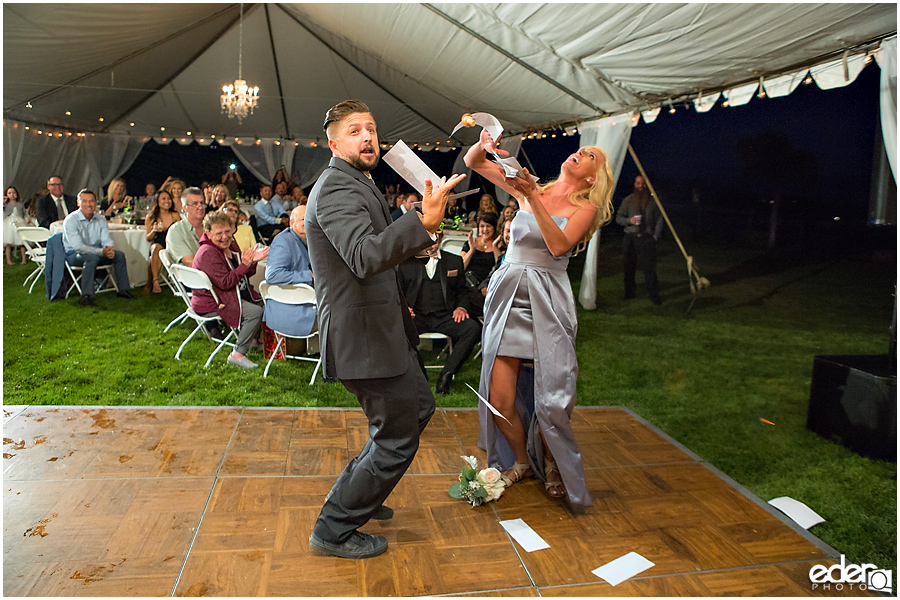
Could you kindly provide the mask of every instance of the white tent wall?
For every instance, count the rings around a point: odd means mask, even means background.
[[[35,130],[23,123],[4,120],[4,152],[3,161],[5,185],[15,185],[24,198],[43,188],[50,176],[60,176],[65,184],[66,193],[74,194],[81,189],[86,188],[93,190],[102,198],[105,194],[104,184],[125,173],[137,157],[144,144],[144,139],[128,136],[102,134],[68,135],[48,134],[42,130]]]
[[[604,119],[579,126],[580,146],[597,146],[605,152],[609,160],[613,176],[613,190],[619,179],[633,128],[637,120],[635,116],[628,114]],[[579,294],[579,301],[585,309],[592,310],[596,309],[596,284],[598,273],[597,269],[600,239],[602,228],[598,228],[587,247]]]

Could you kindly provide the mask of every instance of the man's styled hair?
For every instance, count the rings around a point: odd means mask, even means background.
[[[335,105],[327,111],[323,127],[330,141],[336,133],[334,126],[351,114],[358,113],[371,113],[369,107],[363,102],[359,100],[345,100]]]
[[[92,195],[96,200],[97,196],[91,189],[85,188],[81,190],[80,190],[76,197],[80,202],[81,198],[84,194],[88,194]]]

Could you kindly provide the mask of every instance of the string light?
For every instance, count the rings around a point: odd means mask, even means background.
[[[103,117],[99,117],[99,122],[104,122],[104,118]]]
[[[130,122],[129,125],[130,127],[134,127],[135,125],[135,123],[134,122]]]
[[[26,108],[30,109],[33,108],[33,107],[30,101],[27,101],[26,104]]]
[[[722,105],[722,106],[726,108],[730,106],[729,101],[727,100],[725,100]]]
[[[807,76],[804,80],[804,84],[807,85],[811,84],[813,81],[813,79],[811,75],[807,75]]]
[[[71,116],[71,111],[68,111],[68,109],[65,113],[66,116]]]

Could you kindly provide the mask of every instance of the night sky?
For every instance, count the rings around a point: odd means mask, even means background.
[[[853,220],[866,218],[876,133],[879,137],[879,95],[880,72],[873,60],[849,87],[823,91],[814,84],[802,85],[785,98],[753,98],[746,106],[722,108],[722,100],[706,114],[678,104],[673,115],[665,107],[653,124],[640,123],[633,129],[631,143],[664,203],[690,204],[692,190],[697,189],[703,204],[739,207],[766,202],[778,191],[787,200],[814,207],[823,219],[831,215]],[[238,162],[228,147],[148,143],[125,176],[129,191],[142,193],[145,182],[161,183],[169,173],[180,177],[190,184],[217,180],[231,162],[238,163],[247,193],[256,193],[258,181]],[[543,180],[554,177],[564,159],[578,148],[576,138],[558,136],[554,139],[526,140],[522,148]],[[630,190],[638,170],[627,156],[613,202],[618,204]],[[455,153],[426,152],[419,155],[439,174],[450,173]],[[396,174],[383,162],[372,175],[381,185],[398,179]]]

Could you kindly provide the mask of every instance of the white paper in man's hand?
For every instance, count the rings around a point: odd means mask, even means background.
[[[511,423],[494,407],[472,387],[470,384],[466,383],[467,387],[474,392],[481,402],[483,402],[494,415],[498,416],[511,425]]]
[[[381,157],[391,167],[423,197],[425,194],[425,180],[430,179],[434,188],[440,185],[440,179],[402,140],[398,140],[390,150]],[[450,194],[448,198],[457,198],[478,192],[480,188],[457,194]],[[421,202],[415,204],[421,206]]]

